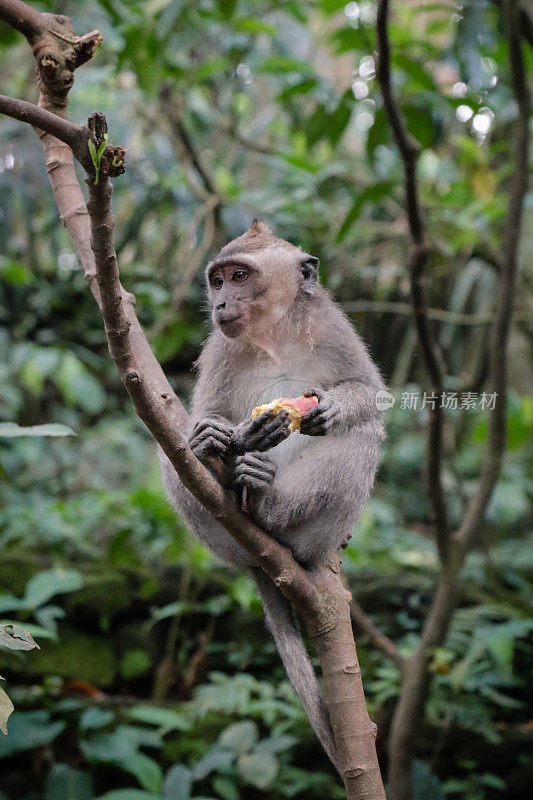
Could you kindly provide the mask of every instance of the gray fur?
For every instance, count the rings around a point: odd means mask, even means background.
[[[255,223],[247,233],[225,247],[208,268],[208,281],[221,274],[224,280],[208,287],[215,325],[201,353],[192,404],[189,435],[192,449],[229,487],[246,487],[249,513],[273,537],[291,549],[296,559],[308,567],[326,563],[347,541],[372,489],[383,432],[382,417],[376,406],[376,393],[385,386],[365,347],[346,317],[317,281],[316,270],[308,270],[310,255],[276,237],[261,223]],[[270,580],[256,569],[254,574],[262,596],[266,617],[290,678],[319,737],[334,764],[337,760],[326,708],[288,602]],[[201,540],[222,560],[241,567],[254,567],[250,557],[186,490],[163,453],[159,452],[167,496]],[[250,410],[277,397],[296,397],[311,389],[318,389],[319,407],[306,435],[295,433],[286,438],[278,432],[287,421],[279,420],[277,431],[268,433],[266,418],[263,439],[251,434]],[[232,268],[251,271],[243,284],[233,283]],[[243,452],[269,449],[267,458],[256,452],[245,458]],[[240,447],[227,446],[228,434]],[[224,335],[217,325],[227,324]]]

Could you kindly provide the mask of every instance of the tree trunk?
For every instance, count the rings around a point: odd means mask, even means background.
[[[309,632],[318,654],[325,683],[325,698],[336,744],[341,774],[345,785],[348,800],[386,800],[376,749],[377,726],[371,722],[366,705],[360,667],[357,656],[352,627],[350,611],[351,594],[343,586],[339,563],[329,565],[316,574],[316,585],[325,605],[324,614],[318,614],[318,630],[316,618],[306,620]]]

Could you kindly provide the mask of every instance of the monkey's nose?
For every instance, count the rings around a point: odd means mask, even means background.
[[[217,304],[216,307],[217,310],[224,309],[226,305],[226,303],[224,302]]]

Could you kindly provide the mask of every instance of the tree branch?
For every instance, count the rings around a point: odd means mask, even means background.
[[[527,0],[524,2],[519,3],[519,27],[522,37],[528,42],[531,47],[533,47],[533,16],[531,11],[526,7]],[[504,8],[505,12],[505,0],[492,0],[490,1],[500,9]]]
[[[90,243],[90,224],[85,199],[76,175],[69,136],[76,142],[78,134],[83,130],[84,146],[79,152],[74,148],[77,157],[89,174],[94,174],[92,160],[88,158],[88,129],[84,126],[76,126],[66,120],[68,93],[74,82],[74,69],[91,57],[102,38],[97,30],[78,38],[68,18],[60,15],[41,14],[20,0],[0,0],[0,18],[9,23],[16,19],[15,27],[26,35],[34,53],[39,83],[39,107],[29,104],[18,108],[29,112],[28,122],[37,125],[37,132],[44,150],[46,167],[61,218],[72,240],[82,266],[87,284],[96,300],[100,304],[94,257]],[[142,355],[145,374],[157,392],[173,410],[175,426],[184,426],[188,418],[187,413],[174,392],[150,348],[135,314],[135,297],[122,289],[127,314],[136,349]],[[25,102],[5,98],[4,113],[9,113],[9,108],[16,110],[16,104]],[[18,119],[24,118],[13,114]]]
[[[497,297],[496,317],[492,332],[490,354],[491,375],[490,380],[492,392],[496,393],[496,404],[489,421],[487,452],[483,461],[483,468],[477,490],[466,513],[460,529],[455,535],[456,540],[464,550],[468,550],[479,528],[500,473],[502,460],[506,445],[507,425],[506,414],[507,408],[508,358],[507,349],[518,265],[518,252],[524,202],[528,186],[530,97],[526,79],[521,43],[521,5],[515,0],[504,0],[504,14],[509,55],[512,87],[518,110],[518,117],[515,128],[514,154],[515,166],[511,184],[502,245],[500,287]]]
[[[179,143],[182,151],[188,161],[192,164],[202,183],[206,192],[211,195],[218,196],[218,191],[214,179],[202,163],[198,152],[182,120],[182,115],[169,85],[164,83],[160,91],[160,99],[162,103],[162,109],[170,124],[170,127],[175,138]]]
[[[407,217],[411,239],[411,251],[409,265],[411,297],[419,344],[434,393],[441,394],[443,390],[443,378],[446,372],[443,358],[428,318],[427,309],[428,303],[424,280],[424,271],[427,265],[429,249],[425,236],[425,226],[419,201],[416,177],[416,163],[419,147],[405,128],[392,91],[390,68],[390,48],[387,23],[388,19],[389,0],[379,0],[377,15],[378,56],[376,74],[381,90],[383,102],[402,161],[404,173]],[[437,545],[441,562],[446,563],[449,553],[449,528],[447,508],[441,477],[443,414],[437,402],[429,411],[430,416],[427,451],[427,469],[428,489],[437,535]]]
[[[409,800],[412,796],[412,761],[414,756],[417,730],[431,682],[428,666],[432,651],[445,641],[457,602],[460,586],[460,573],[467,553],[482,524],[487,506],[499,476],[506,442],[506,408],[508,360],[508,339],[516,281],[519,239],[528,177],[528,137],[530,102],[522,56],[520,36],[520,6],[517,0],[505,0],[506,33],[511,71],[511,84],[518,108],[518,119],[515,128],[515,166],[511,184],[508,210],[503,237],[502,253],[498,260],[500,267],[500,288],[491,340],[491,389],[497,393],[497,401],[489,421],[488,443],[478,487],[459,530],[452,538],[451,559],[442,565],[438,585],[426,619],[418,649],[406,663],[403,682],[391,729],[389,789],[392,800]]]
[[[28,123],[44,132],[49,133],[71,148],[77,160],[88,172],[94,174],[94,169],[88,148],[88,131],[86,127],[75,124],[32,103],[0,94],[0,112],[17,120]]]
[[[366,613],[360,604],[352,597],[351,610],[351,616],[353,621],[368,637],[373,646],[385,655],[402,671],[405,665],[405,660],[400,654],[397,646],[389,637],[382,633],[379,629]]]
[[[20,0],[4,0],[0,7],[0,18],[9,25],[20,32],[28,39],[39,34],[43,26],[41,13],[37,11]]]

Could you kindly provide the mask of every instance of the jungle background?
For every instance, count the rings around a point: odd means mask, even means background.
[[[137,800],[343,798],[343,789],[315,739],[264,628],[261,604],[250,579],[223,566],[186,532],[164,498],[152,441],[133,410],[108,355],[103,326],[66,233],[60,226],[37,138],[29,128],[4,117],[0,122],[0,622],[22,623],[41,649],[0,649],[2,685],[16,706],[0,742],[1,800]],[[321,277],[364,336],[394,395],[375,493],[342,559],[347,582],[361,605],[407,655],[416,645],[438,567],[422,473],[427,409],[420,408],[426,386],[410,309],[402,171],[375,80],[375,3],[332,0],[53,1],[34,6],[70,15],[78,33],[100,28],[105,41],[91,62],[78,71],[69,104],[69,118],[82,122],[96,108],[107,115],[113,141],[127,146],[127,173],[115,182],[116,239],[123,283],[137,295],[137,310],[155,352],[181,397],[187,398],[193,379],[192,366],[208,329],[202,269],[210,254],[261,216],[281,235],[321,258]],[[512,169],[511,142],[515,117],[499,3],[471,0],[464,3],[394,3],[390,29],[394,81],[409,130],[422,147],[417,171],[430,239],[430,310],[449,369],[446,390],[483,393],[502,230]],[[482,536],[467,561],[460,602],[447,641],[433,653],[431,690],[419,739],[414,781],[417,800],[529,798],[533,779],[531,699],[531,521],[533,404],[531,389],[533,279],[527,268],[533,242],[531,193],[526,208],[519,286],[512,329],[508,451]],[[477,406],[447,411],[444,483],[456,524],[479,474],[487,431],[487,410]],[[378,749],[383,766],[387,764],[387,733],[399,686],[398,670],[355,629],[369,709],[379,728]],[[26,44],[18,34],[0,25],[1,92],[35,100],[34,67]],[[419,392],[418,408],[403,408],[402,394]],[[532,66],[531,46],[525,43],[526,64]]]

